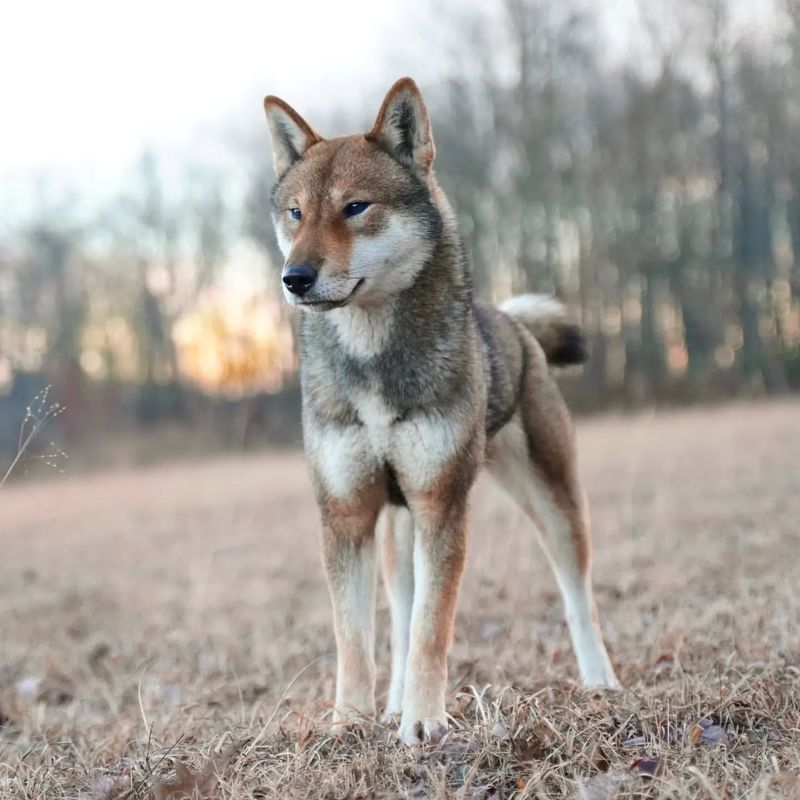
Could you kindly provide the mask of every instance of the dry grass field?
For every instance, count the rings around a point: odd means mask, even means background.
[[[177,799],[185,789],[207,798],[737,798],[800,798],[800,403],[786,402],[587,420],[577,426],[582,468],[593,509],[596,593],[609,649],[625,689],[611,694],[581,689],[554,583],[526,518],[485,478],[473,494],[470,555],[450,662],[452,731],[439,745],[407,750],[395,742],[392,729],[373,722],[336,739],[328,730],[334,659],[328,600],[318,552],[317,516],[302,458],[295,454],[220,458],[5,486],[0,499],[0,798]],[[387,689],[388,611],[379,596],[379,695]]]

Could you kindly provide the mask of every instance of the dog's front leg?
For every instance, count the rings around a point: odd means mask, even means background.
[[[381,552],[384,581],[386,587],[391,615],[391,678],[384,716],[385,721],[402,711],[406,668],[408,656],[410,629],[414,590],[413,560],[414,540],[414,525],[412,516],[407,508],[390,509],[378,538]]]
[[[417,526],[414,548],[414,597],[411,624],[410,644],[404,690],[400,737],[406,744],[415,744],[427,740],[438,740],[446,730],[445,698],[447,681],[447,655],[452,635],[457,598],[465,561],[466,547],[466,491],[462,497],[451,497],[421,496],[413,498],[412,506]]]
[[[375,583],[374,532],[378,509],[364,506],[345,507],[337,503],[323,510],[323,558],[332,602],[337,651],[337,674],[334,722],[340,725],[375,713],[375,670],[374,647]]]

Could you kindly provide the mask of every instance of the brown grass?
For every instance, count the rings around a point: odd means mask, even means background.
[[[450,664],[452,732],[438,747],[410,750],[395,744],[391,729],[372,723],[337,740],[328,731],[334,660],[328,601],[318,554],[317,516],[300,456],[228,458],[12,486],[0,491],[0,798],[146,797],[156,781],[197,770],[222,751],[220,781],[208,796],[230,798],[460,798],[607,797],[732,798],[800,797],[800,405],[790,402],[589,421],[579,425],[579,445],[594,518],[596,592],[609,648],[626,691],[606,695],[580,689],[555,586],[526,519],[485,480],[473,495],[471,550]],[[387,688],[388,614],[382,598],[379,613],[380,693]]]

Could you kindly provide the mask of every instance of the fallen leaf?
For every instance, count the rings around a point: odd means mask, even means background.
[[[213,759],[208,759],[202,768],[196,772],[192,771],[183,761],[175,761],[175,779],[169,783],[158,781],[154,784],[152,800],[211,800],[212,794],[218,783],[218,777],[232,756],[235,748],[231,748],[219,756]]]
[[[728,743],[728,735],[725,729],[718,725],[708,718],[703,718],[691,728],[689,735],[692,745],[718,746]]]
[[[169,783],[159,782],[154,785],[153,800],[204,800],[211,797],[211,793],[217,784],[216,772],[213,762],[207,763],[203,769],[198,772],[191,771],[187,765],[182,762],[175,762],[175,780]]]
[[[629,770],[644,776],[655,777],[659,777],[663,775],[665,771],[665,765],[663,760],[658,758],[638,758],[630,765]]]
[[[698,745],[703,732],[703,727],[699,724],[695,724],[690,731],[689,737],[692,745]]]
[[[646,744],[646,740],[644,736],[635,736],[630,738],[623,741],[622,746],[627,748],[630,747],[635,747],[642,746]]]
[[[728,735],[724,728],[717,725],[711,725],[703,729],[699,740],[701,745],[711,746],[728,745]]]
[[[523,761],[530,761],[542,759],[546,756],[548,748],[547,743],[542,741],[543,740],[535,735],[530,738],[524,739],[516,737],[513,741],[514,750],[518,758]]]

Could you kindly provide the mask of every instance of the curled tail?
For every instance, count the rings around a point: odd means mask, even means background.
[[[588,357],[586,340],[582,330],[578,324],[568,318],[567,311],[563,304],[550,296],[535,294],[526,294],[513,297],[500,304],[500,309],[523,325],[538,341],[542,348],[550,365],[561,366],[585,363]]]

